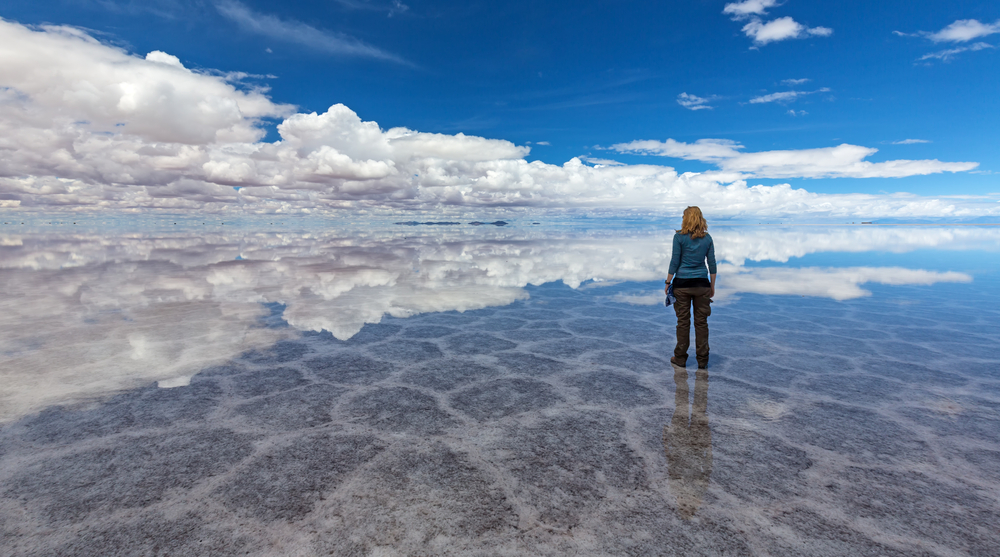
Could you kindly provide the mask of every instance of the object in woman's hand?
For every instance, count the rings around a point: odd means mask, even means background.
[[[676,298],[674,294],[674,288],[672,282],[668,285],[665,302],[665,306],[669,307],[671,305],[676,302]]]

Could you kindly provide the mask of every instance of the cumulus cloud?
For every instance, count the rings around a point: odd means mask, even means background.
[[[874,163],[864,160],[877,152],[878,149],[846,144],[833,147],[813,149],[768,151],[756,153],[744,153],[724,161],[720,166],[725,170],[749,173],[758,177],[782,178],[803,177],[807,178],[840,177],[866,178],[871,177],[900,177],[972,170],[977,167],[977,163],[958,162],[952,163],[935,160],[897,160]]]
[[[740,151],[745,147],[737,143],[723,140],[702,140],[693,144],[684,143],[669,139],[663,142],[652,140],[645,140],[613,145],[612,149],[622,153],[649,154],[715,163],[723,172],[739,173],[759,178],[821,178],[844,177],[862,178],[875,177],[900,177],[948,172],[972,171],[979,163],[963,162],[951,163],[934,160],[898,160],[875,163],[863,160],[878,152],[874,148],[845,144],[834,147],[796,150],[781,150],[750,153]]]
[[[779,6],[779,0],[745,0],[738,2],[726,3],[723,13],[731,16],[733,20],[749,20],[741,30],[754,41],[755,46],[762,46],[768,43],[791,39],[805,38],[811,36],[829,36],[833,33],[832,29],[825,27],[808,27],[787,16],[764,22],[760,16],[767,15],[767,10],[774,7]],[[794,80],[785,80],[791,84],[799,84],[809,80]]]
[[[920,33],[934,42],[965,42],[994,34],[1000,33],[1000,19],[992,24],[985,24],[975,19],[968,19],[964,20],[958,20],[947,26],[939,31],[932,33]]]
[[[830,88],[823,88],[813,91],[790,91],[778,92],[753,98],[749,101],[751,104],[772,103],[770,102],[787,103],[793,102],[802,97],[818,93],[829,92]]]
[[[753,15],[765,15],[767,9],[774,7],[778,5],[778,0],[742,0],[744,1],[730,3],[726,4],[723,11],[724,14],[730,15],[735,19],[744,19]]]
[[[41,32],[0,20],[0,65],[3,82],[1,91],[3,136],[13,141],[20,139],[37,146],[48,143],[58,158],[64,158],[62,152],[76,140],[91,144],[121,133],[150,144],[167,143],[190,145],[218,142],[254,142],[264,136],[258,125],[260,118],[288,116],[293,111],[291,106],[275,104],[260,92],[241,92],[223,79],[194,72],[185,68],[177,57],[155,50],[142,59],[99,43],[77,29],[65,27],[46,27]]]
[[[711,99],[700,97],[683,92],[677,96],[677,103],[683,107],[694,111],[706,109],[712,110],[714,108],[708,105]]]
[[[790,17],[786,16],[765,23],[758,18],[752,18],[742,29],[746,36],[752,39],[756,45],[761,46],[770,43],[784,40],[805,38],[811,36],[826,37],[832,35],[833,30],[826,27],[808,27],[796,21]]]
[[[88,209],[261,212],[325,212],[348,208],[380,211],[494,208],[598,208],[608,210],[638,208],[670,213],[697,201],[730,217],[770,211],[783,214],[855,214],[873,217],[900,214],[960,214],[983,210],[981,205],[961,205],[936,199],[863,196],[848,198],[819,195],[785,186],[747,188],[748,176],[900,176],[975,168],[975,163],[943,163],[935,160],[871,163],[861,160],[875,151],[855,146],[799,151],[742,154],[742,146],[723,139],[634,142],[626,149],[718,164],[719,171],[683,174],[668,166],[644,165],[589,166],[576,157],[559,166],[525,159],[530,149],[501,139],[428,133],[401,128],[384,129],[337,103],[322,113],[296,113],[293,107],[273,102],[261,91],[237,87],[221,74],[189,70],[177,57],[157,50],[142,58],[100,43],[80,30],[64,27],[33,29],[0,20],[0,150],[0,204],[31,211]],[[262,120],[279,118],[277,142],[263,142]]]
[[[367,57],[400,63],[406,63],[402,58],[344,34],[327,32],[298,21],[281,19],[271,15],[255,12],[236,0],[222,0],[215,5],[220,14],[236,23],[244,30],[270,38],[307,47],[314,50],[340,55]]]
[[[790,85],[788,86],[800,85],[812,81],[808,78],[800,78],[798,79],[788,79],[782,80],[781,84]]]

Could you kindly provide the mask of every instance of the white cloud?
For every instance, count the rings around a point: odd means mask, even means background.
[[[976,51],[996,48],[992,45],[984,42],[979,42],[966,47],[958,47],[934,52],[926,54],[917,59],[917,61],[922,61],[935,59],[947,62],[949,61],[957,55],[965,52]]]
[[[803,116],[808,114],[808,112],[804,110],[801,110],[797,111],[793,109],[789,109],[786,113],[792,116]]]
[[[844,177],[862,178],[875,177],[900,177],[947,172],[958,172],[971,170],[977,167],[979,163],[963,162],[952,163],[935,160],[899,160],[874,163],[863,160],[877,152],[877,149],[845,144],[829,148],[769,151],[752,153],[741,152],[743,145],[722,140],[702,140],[691,145],[669,139],[664,142],[646,140],[614,145],[612,149],[622,153],[651,154],[691,160],[698,160],[715,164],[724,172],[744,174],[759,178],[821,178]]]
[[[712,101],[709,99],[700,97],[683,92],[677,96],[677,103],[683,107],[693,111],[707,109],[711,110],[713,108],[707,104]]]
[[[380,11],[386,12],[388,17],[392,17],[397,14],[404,13],[409,10],[409,6],[404,4],[399,0],[393,0],[390,2],[373,2],[366,0],[333,0],[337,3],[347,8],[357,10]]]
[[[791,86],[796,85],[800,85],[812,81],[808,78],[803,78],[799,79],[785,79],[780,83]]]
[[[892,142],[892,144],[897,145],[923,144],[930,143],[932,142],[930,140],[918,139],[906,139]]]
[[[972,40],[1000,33],[1000,19],[992,24],[986,24],[974,19],[956,21],[937,32],[930,32],[922,31],[915,33],[906,33],[898,31],[893,31],[897,36],[924,37],[935,43],[951,42],[956,43],[966,43]],[[971,52],[995,48],[994,45],[984,42],[978,42],[968,46],[962,46],[929,53],[924,55],[916,60],[920,62],[931,60],[949,61],[956,56],[965,52]]]
[[[679,173],[669,166],[640,165],[588,166],[576,157],[561,165],[524,160],[530,149],[502,140],[472,136],[423,133],[403,128],[382,129],[376,122],[365,121],[347,107],[336,103],[323,113],[293,114],[293,107],[272,102],[260,91],[240,91],[219,74],[190,71],[173,55],[156,51],[142,58],[102,44],[77,29],[63,27],[34,30],[0,20],[0,70],[5,87],[0,94],[0,201],[21,211],[104,209],[266,213],[279,212],[328,212],[343,209],[380,211],[491,208],[595,208],[606,210],[638,208],[670,213],[696,202],[728,216],[769,212],[780,214],[946,215],[983,213],[983,205],[918,197],[818,195],[784,186],[747,188],[747,176],[898,176],[972,169],[976,163],[943,163],[939,161],[863,162],[874,151],[850,145],[829,149],[741,154],[742,145],[724,139],[703,139],[692,143],[641,141],[615,146],[623,152],[644,152],[716,164],[719,171]],[[263,118],[284,118],[277,128],[280,141],[265,144],[260,123]]]
[[[145,59],[152,62],[156,62],[173,66],[177,68],[184,69],[183,65],[178,57],[159,51],[152,51],[146,55]]]
[[[965,42],[994,34],[1000,33],[1000,20],[991,24],[985,24],[974,19],[958,20],[939,31],[934,33],[921,33],[934,42]]]
[[[535,143],[536,145],[549,146],[552,144],[548,141],[539,141]]]
[[[99,43],[75,28],[48,27],[41,31],[33,31],[19,25],[0,20],[0,64],[4,82],[0,91],[3,135],[10,142],[22,141],[36,148],[51,148],[46,156],[55,155],[57,160],[48,161],[54,166],[73,164],[68,159],[73,153],[81,154],[110,139],[108,134],[126,134],[144,142],[194,145],[215,142],[253,142],[264,136],[257,125],[260,118],[288,116],[292,111],[292,106],[275,104],[259,92],[241,92],[219,77],[196,73],[185,68],[177,57],[158,51],[150,52],[144,60]]]
[[[959,172],[975,169],[979,164],[961,162],[951,163],[934,160],[897,160],[874,163],[863,160],[876,153],[877,149],[845,144],[826,148],[746,153],[720,163],[723,170],[749,173],[757,177],[784,178],[802,177],[806,178],[845,177],[865,178],[872,177],[900,177],[948,172]]]
[[[776,102],[788,102],[796,100],[800,96],[809,94],[812,92],[790,91],[783,92],[779,92],[752,98],[749,102],[753,104]]]
[[[584,162],[595,165],[604,166],[626,166],[625,164],[614,160],[609,159],[597,158],[586,156],[581,156],[580,159]]]
[[[221,15],[235,22],[244,30],[274,39],[297,44],[316,50],[333,54],[366,57],[401,63],[406,63],[402,58],[365,43],[355,38],[343,34],[324,31],[298,21],[283,20],[274,16],[255,12],[236,0],[222,0],[215,5]]]
[[[767,10],[774,7],[779,6],[779,0],[744,0],[726,4],[722,13],[732,16],[733,20],[750,20],[741,28],[747,37],[751,38],[756,46],[762,46],[769,43],[790,39],[797,39],[812,36],[820,36],[824,37],[832,35],[833,29],[819,26],[810,28],[796,21],[791,17],[787,16],[764,22],[760,17],[768,14]],[[784,82],[791,84],[800,84],[809,80],[790,79]]]
[[[640,140],[612,145],[610,148],[621,153],[632,153],[663,156],[688,160],[696,160],[710,162],[717,162],[739,155],[738,149],[743,149],[742,145],[730,140],[720,139],[701,139],[693,143],[686,143],[668,139],[663,142],[655,140]]]
[[[813,91],[791,91],[779,92],[752,98],[749,102],[752,104],[771,103],[771,102],[786,103],[793,102],[801,97],[818,93],[829,92],[830,88],[823,88]]]
[[[778,0],[742,0],[744,1],[730,3],[726,4],[723,11],[724,14],[730,15],[735,19],[744,19],[752,15],[765,15],[767,9],[774,7],[778,5]]]
[[[770,43],[790,39],[798,39],[810,36],[817,36],[824,37],[832,35],[833,30],[826,27],[818,27],[808,28],[790,17],[786,16],[765,23],[754,16],[742,29],[746,36],[752,39],[756,45],[761,46]]]

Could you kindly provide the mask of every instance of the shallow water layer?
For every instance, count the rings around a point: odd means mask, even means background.
[[[669,258],[669,234],[518,229],[414,234],[389,230],[96,234],[43,230],[4,237],[3,306],[0,540],[9,554],[262,554],[409,555],[581,554],[600,555],[988,555],[995,551],[1000,510],[1000,304],[996,231],[986,228],[852,229],[713,229],[720,256],[720,290],[710,318],[712,355],[707,372],[671,367],[674,317],[662,304],[662,281]]]

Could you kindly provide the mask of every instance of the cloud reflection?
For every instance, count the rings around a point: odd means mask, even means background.
[[[502,230],[446,231],[420,236],[410,230],[343,230],[298,232],[199,231],[164,234],[64,234],[60,232],[8,235],[0,238],[0,283],[5,294],[0,315],[0,357],[6,386],[0,398],[0,420],[43,405],[158,380],[167,387],[200,368],[230,359],[245,351],[270,345],[297,330],[328,331],[343,341],[386,315],[405,317],[419,313],[501,306],[529,297],[525,287],[559,280],[576,289],[585,281],[661,281],[670,260],[670,234]],[[996,248],[1000,243],[1000,231],[989,229],[744,229],[714,230],[722,274],[719,297],[738,292],[821,296],[841,300],[866,295],[862,283],[927,284],[970,281],[966,274],[893,267],[816,268],[744,267],[745,260],[779,262],[817,251],[905,251],[929,247],[953,249]],[[259,320],[269,314],[263,304],[279,304],[292,330],[264,327]],[[648,296],[652,303],[662,303],[661,294]]]
[[[954,272],[938,272],[897,267],[807,268],[787,268],[773,267],[749,269],[731,265],[722,265],[718,272],[725,274],[729,286],[719,288],[717,295],[721,298],[740,292],[776,295],[794,295],[826,297],[838,300],[845,300],[872,295],[859,285],[868,283],[895,285],[930,285],[943,282],[972,282],[972,277],[964,273]]]

